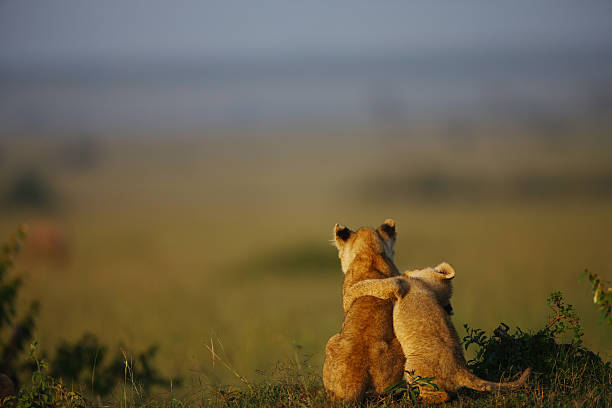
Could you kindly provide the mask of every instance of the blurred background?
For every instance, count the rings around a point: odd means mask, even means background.
[[[281,361],[306,360],[315,371],[321,368],[326,340],[341,328],[341,272],[336,250],[329,245],[333,224],[378,226],[388,216],[398,224],[396,263],[401,270],[450,262],[455,268],[454,322],[463,336],[462,323],[492,331],[500,322],[526,329],[540,329],[547,319],[546,296],[559,289],[582,316],[587,346],[612,359],[611,327],[601,325],[586,282],[577,282],[585,267],[611,280],[612,180],[612,4],[605,1],[417,2],[158,1],[4,1],[0,3],[0,237],[8,237],[21,223],[29,224],[29,237],[17,269],[25,275],[23,303],[37,298],[42,304],[34,337],[46,348],[91,332],[108,344],[141,349],[154,342],[161,347],[155,361],[167,376],[182,376],[189,383],[229,383],[234,375],[210,357],[210,342],[239,373],[253,381],[263,380]]]

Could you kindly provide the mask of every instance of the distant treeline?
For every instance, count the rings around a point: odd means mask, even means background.
[[[474,199],[516,198],[520,200],[531,199],[553,199],[558,198],[599,199],[612,197],[612,170],[592,173],[562,173],[546,174],[534,172],[524,172],[502,178],[490,176],[486,174],[466,175],[455,175],[450,169],[446,171],[438,170],[416,172],[409,172],[404,175],[377,179],[366,184],[365,190],[368,195],[372,194],[379,197],[416,198],[441,198]]]

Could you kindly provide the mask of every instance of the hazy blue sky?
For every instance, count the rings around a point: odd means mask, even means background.
[[[387,1],[383,2],[318,0],[300,1],[277,0],[233,1],[92,0],[14,1],[0,0],[0,60],[12,62],[31,62],[94,59],[119,59],[205,57],[279,56],[288,54],[367,53],[401,52],[405,53],[440,52],[500,48],[523,48],[612,47],[612,1],[493,1],[467,2],[461,1],[429,2]]]
[[[381,120],[468,115],[490,116],[492,107],[501,112],[541,112],[562,115],[583,111],[594,101],[612,97],[612,1],[519,0],[497,1],[427,1],[251,0],[247,1],[145,0],[0,0],[0,122],[5,129],[75,129],[84,130],[114,128],[199,128],[219,124],[260,124],[293,119],[304,122]]]

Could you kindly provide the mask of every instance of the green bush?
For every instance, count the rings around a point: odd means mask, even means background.
[[[566,304],[560,292],[555,292],[549,296],[548,303],[552,313],[545,327],[534,333],[524,331],[519,328],[510,333],[508,326],[502,323],[494,332],[492,336],[487,336],[483,330],[471,328],[464,324],[467,334],[462,340],[466,350],[473,344],[476,348],[474,358],[468,362],[469,368],[480,377],[492,380],[508,379],[528,367],[533,368],[533,376],[530,380],[532,387],[544,389],[549,393],[565,396],[568,400],[583,400],[585,406],[608,406],[612,400],[612,368],[609,362],[605,362],[598,356],[583,346],[583,329],[572,305]],[[559,342],[563,339],[570,337],[570,342]]]

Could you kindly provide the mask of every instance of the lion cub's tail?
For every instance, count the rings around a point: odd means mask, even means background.
[[[531,368],[526,368],[518,380],[511,382],[493,382],[484,380],[478,377],[466,369],[459,376],[459,385],[476,390],[483,391],[497,391],[518,388],[525,384],[531,372]]]

